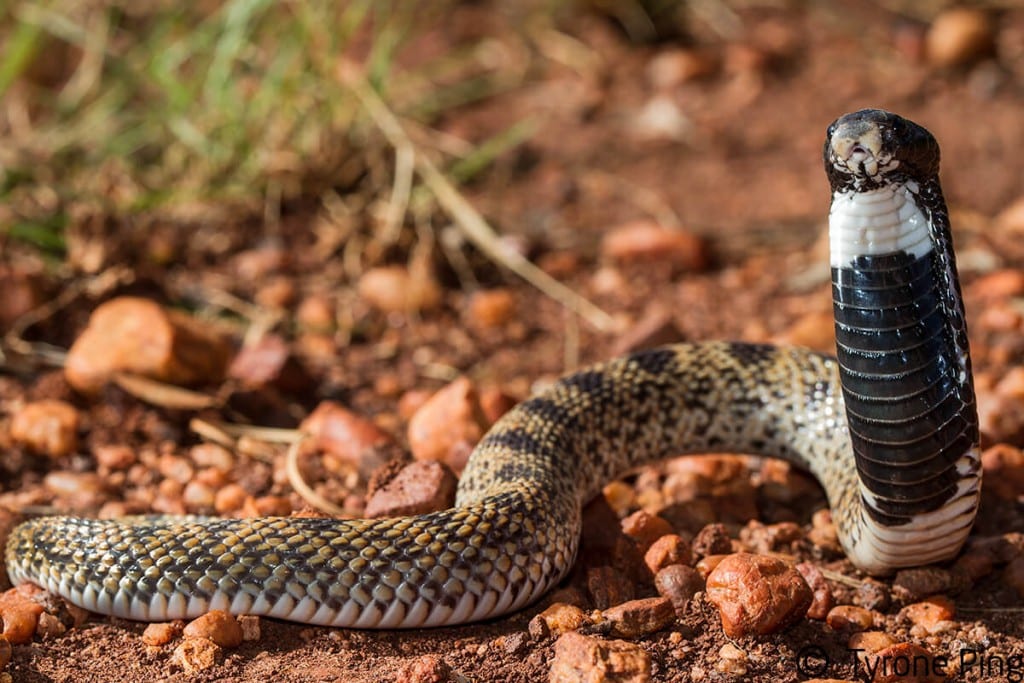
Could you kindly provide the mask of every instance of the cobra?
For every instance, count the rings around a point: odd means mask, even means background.
[[[830,236],[837,351],[835,358],[796,348],[721,342],[676,345],[637,353],[571,374],[507,413],[478,444],[461,478],[455,508],[420,516],[354,520],[295,518],[172,518],[105,520],[44,516],[16,527],[5,549],[11,581],[35,583],[86,609],[136,620],[187,618],[215,609],[325,625],[367,628],[399,628],[448,625],[489,618],[516,610],[539,598],[567,574],[576,556],[583,505],[609,481],[644,463],[685,453],[741,452],[782,458],[813,473],[826,492],[844,551],[856,566],[872,574],[950,559],[963,544],[975,517],[980,485],[977,421],[965,324],[947,213],[938,178],[939,149],[927,130],[892,113],[865,109],[840,118],[828,128],[823,159],[832,190]]]

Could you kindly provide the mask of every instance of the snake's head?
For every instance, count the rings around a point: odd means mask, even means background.
[[[937,177],[939,164],[939,149],[935,138],[924,128],[893,113],[876,109],[865,109],[841,116],[828,127],[824,149],[824,160],[827,174],[833,191],[865,191],[910,180],[923,182]]]

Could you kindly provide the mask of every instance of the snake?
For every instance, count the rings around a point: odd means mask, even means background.
[[[603,486],[639,467],[670,456],[726,452],[780,458],[811,473],[825,490],[842,549],[854,566],[872,575],[953,559],[963,545],[976,515],[981,483],[978,422],[963,304],[953,249],[949,217],[939,180],[939,145],[928,130],[893,113],[870,108],[841,116],[827,128],[823,157],[832,194],[828,225],[837,353],[831,356],[793,346],[724,341],[690,342],[639,351],[568,374],[504,414],[478,442],[458,484],[455,507],[426,514],[375,519],[163,517],[101,520],[59,516],[37,517],[16,526],[6,544],[5,563],[12,583],[31,582],[87,610],[134,620],[157,621],[195,617],[214,609],[336,627],[394,629],[452,625],[492,618],[519,610],[542,597],[569,573],[578,549],[583,504],[600,494]]]

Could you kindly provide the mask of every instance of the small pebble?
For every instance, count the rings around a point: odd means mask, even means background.
[[[311,294],[300,301],[295,312],[295,319],[297,324],[306,331],[329,333],[336,327],[335,305],[327,295],[321,294]]]
[[[172,656],[172,660],[183,669],[184,673],[190,676],[215,666],[223,657],[223,649],[212,641],[201,637],[184,639],[175,649]]]
[[[811,589],[813,594],[813,600],[806,614],[807,618],[821,620],[826,618],[833,606],[834,600],[831,590],[823,573],[817,566],[810,563],[805,562],[797,564],[796,568],[800,573]]]
[[[488,388],[480,392],[479,404],[487,424],[492,424],[515,406],[517,402],[515,399],[497,388]]]
[[[708,555],[702,558],[696,563],[695,568],[705,582],[707,578],[711,573],[729,554],[715,554],[713,555]]]
[[[104,481],[98,474],[91,472],[78,472],[66,470],[53,470],[45,475],[43,479],[43,486],[52,494],[68,502],[73,507],[80,509],[95,507],[102,499],[104,495]]]
[[[109,470],[125,470],[137,463],[138,459],[134,450],[128,446],[124,445],[105,445],[94,447],[92,453],[99,467]]]
[[[96,394],[116,372],[125,371],[177,385],[218,382],[224,375],[231,353],[230,345],[209,327],[177,311],[169,312],[153,301],[136,297],[120,297],[101,304],[92,314],[86,328],[70,347],[65,364],[65,376],[69,384],[81,393]]]
[[[451,680],[452,669],[441,656],[436,654],[426,654],[418,657],[401,668],[394,679],[395,683],[444,683]]]
[[[988,14],[982,9],[963,7],[953,7],[942,12],[936,17],[926,34],[926,53],[930,63],[941,68],[964,66],[994,54],[996,34],[994,25]]]
[[[35,633],[41,640],[45,640],[62,636],[67,631],[67,627],[63,624],[57,616],[44,611],[39,616]]]
[[[214,502],[214,508],[217,513],[221,515],[227,515],[241,510],[248,496],[247,492],[241,485],[234,483],[230,483],[216,492]]]
[[[897,572],[892,582],[893,592],[905,601],[916,601],[928,596],[949,591],[953,583],[949,570],[941,567],[927,566],[918,568],[902,569]]]
[[[889,589],[883,584],[873,579],[868,578],[862,581],[858,587],[854,595],[854,603],[867,609],[882,612],[886,612],[891,602],[891,597]]]
[[[417,461],[404,466],[395,476],[374,491],[367,502],[364,513],[367,518],[390,517],[420,514],[447,509],[454,505],[457,479],[452,470],[443,463],[431,461]]]
[[[880,631],[865,631],[853,633],[849,638],[847,644],[848,649],[853,650],[858,650],[869,654],[883,650],[895,644],[896,640],[887,633]]]
[[[552,635],[549,627],[546,621],[537,614],[528,622],[527,631],[531,639],[537,642],[543,642],[549,640]]]
[[[312,436],[318,449],[329,453],[343,461],[358,465],[361,472],[368,474],[387,461],[389,448],[394,441],[392,437],[381,429],[372,421],[361,416],[333,401],[323,401],[300,423],[299,430]]]
[[[954,571],[962,572],[966,576],[970,582],[975,582],[991,573],[994,568],[994,564],[993,559],[990,554],[975,550],[967,550],[958,557],[954,564]]]
[[[309,383],[306,373],[292,356],[290,344],[280,335],[267,333],[252,341],[247,340],[234,357],[227,371],[227,376],[238,381],[243,387],[258,388],[274,386],[287,391],[299,391]]]
[[[242,641],[242,629],[234,617],[221,610],[213,610],[189,622],[184,628],[183,633],[186,638],[202,638],[210,640],[219,646],[228,649],[238,647]]]
[[[2,633],[11,644],[18,645],[30,642],[36,631],[37,625],[44,608],[31,597],[41,590],[29,583],[10,589],[0,595],[0,619],[4,625]]]
[[[429,390],[423,389],[412,389],[402,393],[398,400],[397,407],[397,412],[400,418],[407,421],[427,402],[433,394]]]
[[[632,486],[621,481],[613,481],[606,485],[602,490],[603,497],[607,504],[615,513],[619,517],[625,517],[629,509],[634,506],[636,499],[636,491]]]
[[[408,313],[429,310],[435,308],[441,303],[442,293],[437,281],[429,274],[417,272],[399,265],[372,268],[364,272],[359,279],[357,289],[359,296],[371,306],[385,313]]]
[[[287,496],[281,496],[267,495],[245,500],[247,504],[251,503],[251,509],[244,509],[245,516],[259,517],[268,516],[288,516],[293,512],[291,502]]]
[[[672,604],[677,617],[682,618],[685,614],[690,603],[698,592],[704,591],[705,583],[698,571],[691,567],[677,564],[666,566],[655,575],[654,583],[659,594],[669,599]]]
[[[158,470],[163,478],[172,480],[183,485],[192,480],[195,474],[195,468],[187,458],[169,453],[165,453],[160,456],[158,463]]]
[[[648,63],[645,71],[648,82],[657,90],[671,90],[686,82],[708,76],[714,73],[718,67],[718,60],[708,53],[696,50],[673,47],[659,52],[652,57]]]
[[[461,473],[470,452],[485,432],[488,425],[480,404],[476,388],[468,378],[460,377],[437,392],[420,407],[409,421],[407,435],[411,452],[416,460],[434,460],[444,462],[457,473]]]
[[[208,514],[215,509],[216,491],[210,486],[194,480],[186,484],[182,494],[182,501],[189,513],[198,514]]]
[[[737,647],[731,643],[727,643],[719,649],[718,656],[718,660],[715,666],[717,671],[723,674],[734,676],[743,676],[747,675],[749,659],[747,653]]]
[[[613,635],[629,638],[635,638],[661,630],[673,622],[675,618],[675,613],[672,602],[664,597],[658,597],[633,600],[613,606],[602,611],[602,618],[611,625]]]
[[[4,292],[0,300],[0,329],[10,329],[10,325],[22,316],[43,303],[44,298],[42,289],[37,277],[21,268],[0,264],[0,291]]]
[[[775,524],[765,525],[753,520],[740,531],[740,539],[752,552],[765,554],[785,548],[791,543],[802,539],[804,535],[800,526],[792,522],[783,522]]]
[[[744,553],[737,553],[725,557],[709,575],[706,584],[706,598],[718,608],[726,635],[734,639],[748,635],[765,635],[777,632],[803,618],[813,600],[813,593],[799,572],[778,558]]]
[[[157,647],[167,645],[179,636],[180,636],[184,628],[184,623],[181,619],[168,622],[150,623],[145,629],[141,637],[143,642],[148,645]]]
[[[241,615],[236,617],[236,619],[242,631],[242,640],[245,642],[252,642],[259,641],[261,637],[261,617],[254,615]]]
[[[644,262],[659,261],[668,262],[683,270],[696,271],[704,269],[708,263],[707,247],[702,239],[687,231],[665,227],[652,221],[642,219],[620,225],[607,231],[601,243],[601,252],[605,257],[615,261],[626,262]]]
[[[689,543],[678,534],[667,534],[658,538],[647,550],[644,556],[644,562],[652,574],[656,574],[666,566],[679,564],[690,565],[692,558]]]
[[[642,509],[628,516],[621,521],[622,531],[636,542],[642,552],[646,551],[654,542],[665,535],[672,534],[674,530],[669,522],[659,516],[647,512]]]
[[[640,140],[651,141],[665,140],[666,141],[685,141],[692,128],[692,121],[683,111],[675,97],[667,93],[660,93],[653,96],[636,111],[630,121],[630,132]],[[640,247],[644,252],[642,258],[650,258],[657,259],[657,250],[644,245]],[[668,246],[668,250],[679,249],[679,247]]]
[[[694,557],[706,557],[712,555],[730,554],[732,550],[732,541],[725,527],[720,524],[709,524],[700,530],[693,540],[691,546]]]
[[[597,294],[605,296],[616,295],[620,292],[627,291],[629,286],[624,275],[619,268],[612,266],[603,266],[596,269],[590,278],[590,287]],[[621,329],[627,325],[623,324],[616,327],[615,329]]]
[[[543,637],[558,636],[569,631],[574,631],[590,621],[583,610],[574,605],[556,602],[535,616],[531,621],[536,620],[543,622],[543,627],[539,630],[535,627],[530,629],[531,635],[547,634]]]
[[[307,332],[302,334],[295,341],[297,352],[302,356],[313,360],[320,364],[327,365],[337,360],[339,352],[339,347],[333,335]]]
[[[25,446],[34,452],[55,459],[68,455],[76,451],[78,447],[78,432],[80,420],[78,410],[65,401],[49,399],[27,403],[13,414],[10,424],[10,436],[13,441]]]
[[[817,547],[837,554],[843,552],[839,543],[837,530],[832,519],[831,511],[826,508],[823,508],[815,512],[812,518],[812,527],[807,535],[808,539]]]
[[[517,631],[506,636],[499,636],[495,641],[507,654],[517,657],[523,655],[527,650],[529,646],[527,635],[521,631]]]
[[[935,634],[948,627],[948,623],[952,620],[955,614],[955,605],[950,598],[940,595],[935,595],[925,600],[907,605],[901,610],[901,614],[911,621],[914,625],[920,627],[928,634]]]
[[[516,301],[513,293],[510,289],[498,288],[500,289],[481,290],[472,294],[468,302],[466,313],[469,325],[482,329],[493,329],[501,327],[509,322],[516,314]]]
[[[280,243],[268,242],[237,253],[232,259],[231,265],[237,277],[243,282],[257,282],[285,268],[289,261],[289,251]]]
[[[213,489],[213,494],[225,486],[229,483],[229,477],[223,470],[211,467],[198,470],[192,482],[206,486]]]
[[[874,623],[874,613],[862,607],[851,605],[840,605],[830,609],[825,619],[827,625],[835,631],[864,631],[872,627]]]
[[[260,284],[256,290],[253,297],[256,303],[265,308],[274,309],[284,309],[290,306],[296,297],[296,287],[293,278],[286,276],[275,276],[268,279]]]
[[[599,683],[603,681],[610,683],[648,683],[651,679],[651,657],[639,646],[624,640],[605,640],[568,631],[556,641],[547,683]]]
[[[700,493],[715,493],[718,486],[728,487],[728,485],[749,477],[749,468],[745,457],[725,454],[723,455],[688,456],[668,460],[666,467],[669,474],[683,473],[696,474],[700,480]],[[723,488],[727,491],[732,489]]]

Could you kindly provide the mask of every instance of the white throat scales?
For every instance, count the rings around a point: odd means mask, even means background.
[[[889,185],[875,190],[839,192],[834,193],[829,217],[830,255],[831,267],[850,267],[857,256],[890,254],[903,251],[917,258],[928,254],[932,249],[928,220],[917,205],[915,196],[919,189],[917,183],[910,181],[900,185]]]

